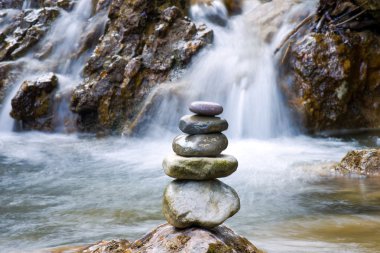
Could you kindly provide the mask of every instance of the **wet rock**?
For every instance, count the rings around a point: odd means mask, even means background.
[[[8,89],[12,83],[14,83],[19,76],[20,75],[23,64],[18,62],[0,62],[0,104],[2,103],[3,99],[4,99]]]
[[[255,11],[250,12],[244,15],[245,21],[247,23],[247,27],[260,27],[260,29],[255,29],[254,31],[257,36],[261,36],[262,40],[268,43],[272,43],[274,39],[276,34],[278,34],[284,23],[289,12],[295,6],[293,5],[300,4],[296,1],[272,0],[259,1],[263,3],[255,7]],[[301,22],[304,18],[311,14],[307,8],[300,8],[297,10],[297,14],[293,14],[292,17],[294,24]]]
[[[73,9],[76,2],[75,0],[56,0],[52,1],[52,0],[50,1],[45,1],[45,6],[52,6],[50,7],[56,6],[60,8],[64,9],[68,11],[71,11]]]
[[[10,114],[12,117],[20,122],[22,130],[32,130],[53,131],[54,97],[58,83],[58,78],[52,73],[43,76],[39,77],[36,81],[24,81],[19,90],[11,102],[12,106],[12,110]]]
[[[367,10],[367,14],[368,13],[374,17],[379,23],[380,21],[380,1],[376,0],[354,0],[350,1],[352,2],[356,5],[361,6]]]
[[[223,107],[220,105],[216,103],[200,101],[195,101],[197,102],[192,102],[189,107],[189,109],[190,111],[199,115],[208,116],[215,116],[221,114],[223,111]]]
[[[7,8],[16,9],[21,9],[23,4],[23,0],[0,0],[0,9],[9,9]]]
[[[198,180],[207,180],[219,178],[226,177],[230,175],[235,172],[238,166],[238,162],[235,157],[228,155],[223,155],[216,157],[211,158],[203,157],[195,158],[197,157],[189,157],[189,158],[176,155],[173,154],[166,157],[163,162],[163,167],[166,174],[171,177],[179,179]]]
[[[84,72],[86,82],[75,89],[71,104],[71,110],[79,115],[78,122],[79,129],[83,131],[108,132],[120,132],[129,125],[133,123],[147,96],[156,86],[165,81],[169,81],[173,76],[178,76],[179,70],[183,69],[190,61],[193,55],[210,42],[212,38],[212,32],[202,25],[196,25],[184,16],[186,1],[173,1],[159,2],[143,0],[137,1],[113,1],[110,7],[109,14],[110,19],[105,33],[85,67]]]
[[[217,117],[211,117],[192,115],[185,115],[187,116],[183,116],[180,120],[179,127],[182,132],[189,134],[202,134],[215,133],[222,132],[228,129],[228,122],[224,119]]]
[[[111,242],[103,241],[79,251],[81,253],[118,253],[122,252],[137,253],[154,253],[158,252],[163,253],[193,252],[200,253],[262,253],[256,247],[245,238],[238,235],[226,226],[220,226],[209,230],[198,228],[177,229],[167,223],[158,227],[146,235],[141,239],[131,243],[126,240],[110,241]]]
[[[113,0],[93,0],[93,3],[95,12],[99,12],[99,11],[107,9],[110,5],[112,1]]]
[[[214,134],[208,134],[186,135],[180,135],[176,137],[173,141],[172,148],[173,146],[173,151],[177,154],[181,156],[188,157],[211,157],[220,155],[221,152],[227,148],[228,144],[228,140],[225,135],[220,133]]]
[[[230,15],[234,15],[239,14],[242,12],[242,0],[225,0],[221,1],[225,6],[225,7]],[[213,5],[217,4],[218,1],[221,2],[218,0],[191,0],[191,4],[193,5],[196,4]]]
[[[335,166],[335,170],[340,173],[347,174],[352,174],[368,176],[380,176],[380,149],[366,149],[364,150],[357,150],[348,152],[347,154],[338,165]]]
[[[223,183],[217,180],[203,181],[183,181],[177,180],[170,183],[165,190],[163,204],[163,212],[166,219],[170,224],[177,228],[185,228],[193,226],[197,226],[207,228],[212,228],[221,224],[227,219],[239,211],[240,207],[240,200],[234,189]]]
[[[38,9],[50,7],[58,7],[64,9],[68,11],[72,10],[77,0],[27,0],[21,1],[17,0],[14,2],[21,2],[21,4],[17,4],[17,6],[13,8],[21,9],[23,7],[29,9]],[[9,0],[0,0],[0,7],[1,5],[1,1],[3,1],[7,2]],[[28,5],[24,5],[26,1],[28,1]]]
[[[13,19],[2,31],[0,35],[0,61],[9,60],[14,60],[22,56],[44,36],[48,30],[51,24],[59,15],[59,10],[56,8],[44,8],[46,9],[30,10],[22,12]]]
[[[372,31],[367,30],[360,32],[337,33],[333,32],[319,33],[309,33],[291,43],[287,61],[283,66],[290,66],[290,71],[285,75],[283,87],[289,98],[290,104],[295,110],[306,128],[313,133],[328,130],[364,128],[380,128],[380,60],[380,36]]]
[[[311,133],[326,131],[330,132],[338,129],[376,128],[380,127],[380,87],[379,82],[380,64],[378,60],[380,55],[380,41],[379,28],[380,22],[373,16],[372,9],[377,7],[372,5],[372,1],[361,2],[353,0],[330,1],[320,0],[319,6],[316,15],[294,36],[290,39],[288,44],[284,46],[281,66],[281,84],[289,99],[290,104],[301,123]]]

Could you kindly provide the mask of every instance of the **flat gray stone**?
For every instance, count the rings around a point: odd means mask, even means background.
[[[230,155],[223,155],[216,157],[184,157],[173,154],[168,156],[164,159],[163,164],[164,171],[168,176],[179,179],[196,180],[207,180],[219,178],[226,177],[230,175],[236,171],[238,166],[238,162],[236,158]]]
[[[175,180],[167,186],[164,193],[163,208],[163,213],[169,223],[173,226],[179,228],[185,228],[193,226],[208,228],[213,228],[223,223],[224,221],[238,212],[240,208],[240,200],[237,193],[234,189],[218,180],[200,181]]]
[[[217,133],[222,132],[228,129],[228,122],[224,119],[217,117],[204,116],[194,115],[184,115],[180,120],[179,127],[182,132],[189,134],[200,134]]]
[[[211,102],[201,101],[195,101],[190,104],[189,109],[190,111],[200,115],[209,116],[213,116],[221,114],[223,112],[223,108],[220,104]]]
[[[189,135],[184,134],[176,137],[173,141],[172,147],[174,152],[180,156],[191,157],[212,157],[220,155],[222,151],[228,147],[228,139],[224,134],[218,133],[216,134],[211,134]]]

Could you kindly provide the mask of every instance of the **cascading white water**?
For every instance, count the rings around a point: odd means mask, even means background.
[[[257,10],[262,4],[257,1],[245,1],[244,14],[228,19],[227,11],[221,1],[215,1],[210,5],[194,5],[191,9],[192,18],[197,22],[203,22],[214,31],[214,41],[212,47],[199,55],[182,81],[183,85],[177,89],[182,93],[178,100],[171,96],[162,103],[162,108],[159,113],[158,120],[162,126],[171,125],[171,122],[177,122],[179,116],[183,111],[171,116],[166,113],[169,108],[175,108],[178,103],[188,103],[192,100],[208,100],[218,102],[224,106],[225,110],[223,117],[227,118],[230,123],[229,134],[233,137],[271,138],[295,133],[297,129],[292,123],[291,117],[282,96],[277,80],[276,59],[273,53],[280,42],[296,24],[286,21],[295,15],[299,15],[298,11],[301,9],[306,12],[315,7],[315,1],[308,1],[293,6],[285,13],[280,14],[285,23],[278,28],[271,43],[266,43],[260,33],[263,28],[252,22]]]
[[[31,8],[32,2],[32,0],[24,0],[22,7],[23,10]]]
[[[20,75],[13,87],[11,92],[6,96],[0,116],[0,131],[12,131],[14,123],[14,121],[9,114],[12,108],[11,103],[12,98],[14,97],[23,81],[27,80],[31,80],[40,75],[46,73],[53,72],[58,76],[59,84],[59,89],[57,93],[59,97],[65,96],[69,90],[79,84],[82,80],[80,75],[83,67],[91,52],[91,49],[85,49],[84,52],[80,52],[85,41],[86,37],[86,33],[95,31],[97,29],[104,29],[107,18],[106,12],[102,12],[92,16],[93,10],[93,5],[92,0],[78,0],[73,10],[68,12],[62,9],[59,17],[53,24],[45,38],[41,41],[25,56],[18,60],[19,63],[26,63],[26,67]],[[62,99],[58,109],[59,110],[56,128],[57,131],[64,131],[65,123],[72,115],[66,100]],[[47,57],[40,59],[41,51],[44,52],[44,50],[49,52]],[[36,12],[42,10],[32,10]]]

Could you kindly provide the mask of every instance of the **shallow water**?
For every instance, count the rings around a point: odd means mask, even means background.
[[[164,221],[161,211],[161,197],[165,186],[171,179],[165,176],[161,168],[161,162],[164,156],[171,152],[171,138],[161,140],[109,138],[105,139],[59,135],[49,135],[33,133],[25,134],[4,134],[0,135],[0,252],[22,252],[66,245],[81,245],[103,239],[125,238],[134,240]],[[257,246],[269,252],[379,252],[380,210],[380,184],[378,179],[350,178],[333,178],[321,165],[340,160],[346,152],[359,146],[355,141],[341,141],[337,139],[314,139],[307,137],[288,138],[267,140],[231,140],[227,152],[236,156],[240,163],[238,171],[223,181],[236,189],[241,198],[242,210],[234,217],[227,221],[227,225],[248,238]]]

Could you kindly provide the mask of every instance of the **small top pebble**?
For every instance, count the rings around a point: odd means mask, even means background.
[[[223,112],[223,108],[220,104],[211,102],[201,101],[195,101],[190,104],[189,109],[190,111],[199,115],[208,116],[215,116],[220,114]]]

